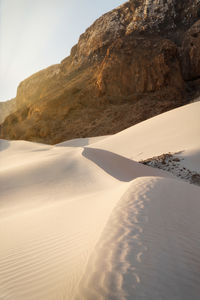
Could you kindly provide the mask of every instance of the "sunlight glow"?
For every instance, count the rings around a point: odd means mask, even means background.
[[[72,46],[77,42],[80,35],[99,16],[124,2],[123,0],[105,0],[100,2],[96,0],[74,0],[73,3],[66,0],[33,0],[1,0],[0,5],[0,101],[4,101],[9,99],[15,97],[17,86],[22,80],[45,67],[58,63],[68,55]]]

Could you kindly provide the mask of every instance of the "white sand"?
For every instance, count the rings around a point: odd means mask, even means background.
[[[151,300],[160,299],[173,300],[177,299],[186,300],[192,299],[195,300],[199,299],[200,291],[200,275],[199,271],[200,261],[199,250],[200,252],[200,222],[199,218],[200,204],[200,189],[184,183],[164,178],[155,178],[145,177],[134,180],[127,191],[123,196],[113,212],[109,221],[91,257],[81,283],[79,289],[76,299],[146,299]]]
[[[130,159],[141,160],[164,153],[182,151],[180,154],[189,168],[200,169],[199,160],[200,143],[199,138],[200,126],[199,122],[200,104],[197,102],[151,119],[132,127],[113,136],[71,141],[54,146],[50,146],[22,141],[0,141],[0,300],[12,300],[107,299],[190,300],[200,300],[200,188],[178,180],[168,173],[139,164]]]
[[[179,158],[181,160],[181,164],[182,166],[187,168],[193,171],[199,172],[200,174],[200,147],[193,147],[192,149],[188,148],[188,149],[183,151],[176,155],[175,156]],[[200,133],[199,135],[199,140],[200,138]]]

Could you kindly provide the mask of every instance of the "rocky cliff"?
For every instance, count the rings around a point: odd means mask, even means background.
[[[130,0],[119,7],[107,13],[94,22],[80,37],[78,44],[72,48],[70,56],[64,59],[60,64],[52,66],[33,75],[19,85],[16,98],[17,112],[9,115],[1,126],[0,132],[1,138],[16,139],[23,139],[53,143],[77,137],[111,134],[130,126],[138,122],[183,104],[198,95],[200,72],[200,27],[199,23],[200,9],[200,0]]]
[[[16,101],[15,99],[12,99],[4,102],[0,102],[0,125],[6,118],[6,117],[17,110]]]

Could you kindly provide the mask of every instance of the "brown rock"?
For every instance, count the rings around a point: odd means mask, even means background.
[[[184,88],[184,83],[181,74],[178,58],[176,45],[169,40],[158,38],[153,39],[126,37],[123,39],[119,39],[108,48],[107,53],[99,69],[97,77],[97,85],[102,95],[127,96],[136,93],[141,93],[154,92],[168,87],[183,90]]]
[[[183,40],[181,51],[181,61],[183,76],[185,80],[194,80],[200,78],[200,20],[199,20],[187,31]]]
[[[5,120],[8,115],[16,111],[17,110],[16,103],[15,99],[12,99],[4,102],[0,102],[0,124]]]
[[[45,69],[34,74],[20,83],[19,87],[18,85],[16,100],[18,110],[19,109],[23,106],[25,105],[29,105],[41,99],[44,99],[50,97],[48,96],[53,97],[60,88],[62,86],[62,82],[60,80],[60,66],[58,65],[54,65]]]

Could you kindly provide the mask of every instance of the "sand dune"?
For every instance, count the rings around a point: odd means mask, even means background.
[[[184,183],[164,178],[147,177],[134,180],[114,210],[89,262],[80,286],[76,299],[117,299],[147,299],[151,300],[158,299],[199,299],[200,291],[200,280],[199,271],[200,259],[199,255],[200,245],[200,229],[199,210],[200,208],[199,189]]]
[[[138,161],[163,154],[163,153],[184,151],[188,149],[200,149],[200,123],[199,119],[200,111],[200,102],[196,102],[191,104],[172,110],[140,123],[123,131],[96,143],[90,146],[93,147],[114,152],[118,154]]]
[[[20,141],[0,141],[0,299],[12,300],[107,299],[149,299],[178,300],[187,299],[198,300],[200,293],[199,261],[200,241],[200,188],[178,180],[169,173],[140,164],[135,161],[168,152],[178,152],[187,168],[199,170],[199,153],[200,149],[199,138],[200,127],[198,118],[200,107],[197,102],[164,114],[132,127],[113,136],[75,140],[52,146]]]

